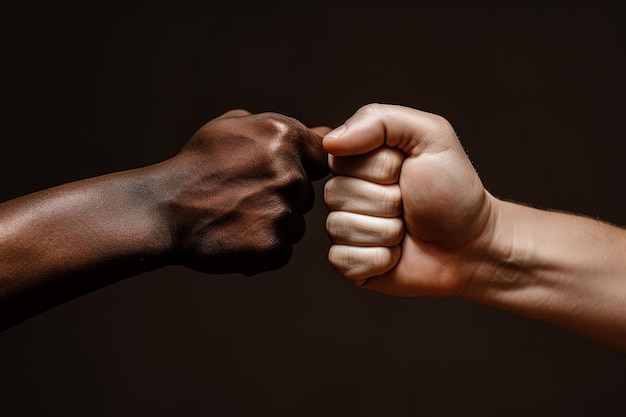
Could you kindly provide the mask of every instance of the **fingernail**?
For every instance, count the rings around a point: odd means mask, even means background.
[[[325,135],[325,137],[329,137],[338,138],[346,131],[347,127],[347,125],[345,124],[343,124]]]

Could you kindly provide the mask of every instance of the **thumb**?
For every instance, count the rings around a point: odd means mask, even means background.
[[[327,152],[336,156],[344,156],[364,154],[384,145],[401,149],[408,155],[432,133],[438,131],[445,125],[450,125],[442,117],[403,106],[379,104],[369,104],[362,107],[342,125],[325,135],[323,142],[324,148]]]

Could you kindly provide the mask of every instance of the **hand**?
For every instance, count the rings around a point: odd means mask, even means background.
[[[325,154],[321,144],[321,135],[328,132],[328,128],[309,129],[294,119],[281,115],[269,113],[253,115],[244,110],[233,110],[208,123],[195,133],[179,154],[165,164],[165,170],[181,173],[173,184],[175,192],[168,204],[167,218],[173,240],[172,244],[175,261],[198,270],[215,273],[241,272],[249,275],[280,267],[290,259],[293,244],[303,236],[304,230],[303,214],[312,208],[313,196],[311,181],[324,177],[328,171]]]
[[[236,109],[204,125],[174,158],[145,167],[113,173],[65,184],[5,202],[0,205],[0,329],[8,327],[58,304],[125,278],[172,264],[182,264],[201,271],[215,273],[241,272],[249,275],[279,267],[289,259],[292,246],[304,233],[303,213],[310,209],[313,199],[311,181],[325,176],[328,170],[326,153],[322,150],[322,136],[329,128],[308,129],[294,119],[271,113],[255,115]]]
[[[480,248],[489,244],[493,199],[485,190],[449,123],[439,116],[400,106],[371,104],[362,108],[343,125],[326,135],[323,142],[324,148],[329,154],[329,166],[337,176],[327,182],[325,189],[325,201],[330,211],[327,221],[327,230],[334,244],[330,250],[329,259],[334,268],[361,287],[397,296],[445,296],[462,294],[472,277],[474,254],[480,253]]]

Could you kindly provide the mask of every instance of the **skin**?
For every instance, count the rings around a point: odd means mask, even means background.
[[[622,353],[626,353],[626,231],[621,228],[584,217],[535,209],[497,199],[486,191],[448,121],[439,116],[400,106],[373,104],[361,108],[341,126],[326,135],[323,144],[329,154],[329,164],[335,175],[325,186],[325,201],[330,211],[327,221],[327,231],[333,243],[329,253],[329,261],[337,271],[360,287],[395,296],[455,296],[495,307],[574,332]]]
[[[252,114],[243,110],[233,110],[211,121],[197,131],[178,154],[168,160],[145,167],[70,183],[5,202],[0,205],[0,328],[6,328],[60,303],[128,277],[167,265],[178,264],[209,273],[226,273],[239,272],[250,275],[278,268],[286,263],[291,256],[292,246],[304,233],[303,214],[311,208],[313,201],[312,180],[323,178],[328,172],[326,153],[322,150],[321,137],[329,128],[309,129],[294,119],[274,113]]]

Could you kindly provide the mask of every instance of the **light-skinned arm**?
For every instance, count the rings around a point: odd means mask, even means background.
[[[341,126],[326,135],[323,144],[329,154],[329,165],[336,176],[326,183],[325,200],[330,211],[327,221],[327,230],[333,242],[329,255],[330,262],[339,272],[360,287],[398,296],[455,296],[492,306],[571,331],[626,354],[626,231],[621,228],[585,217],[536,209],[498,199],[486,191],[449,123],[440,116],[401,106],[373,104],[361,108]]]

